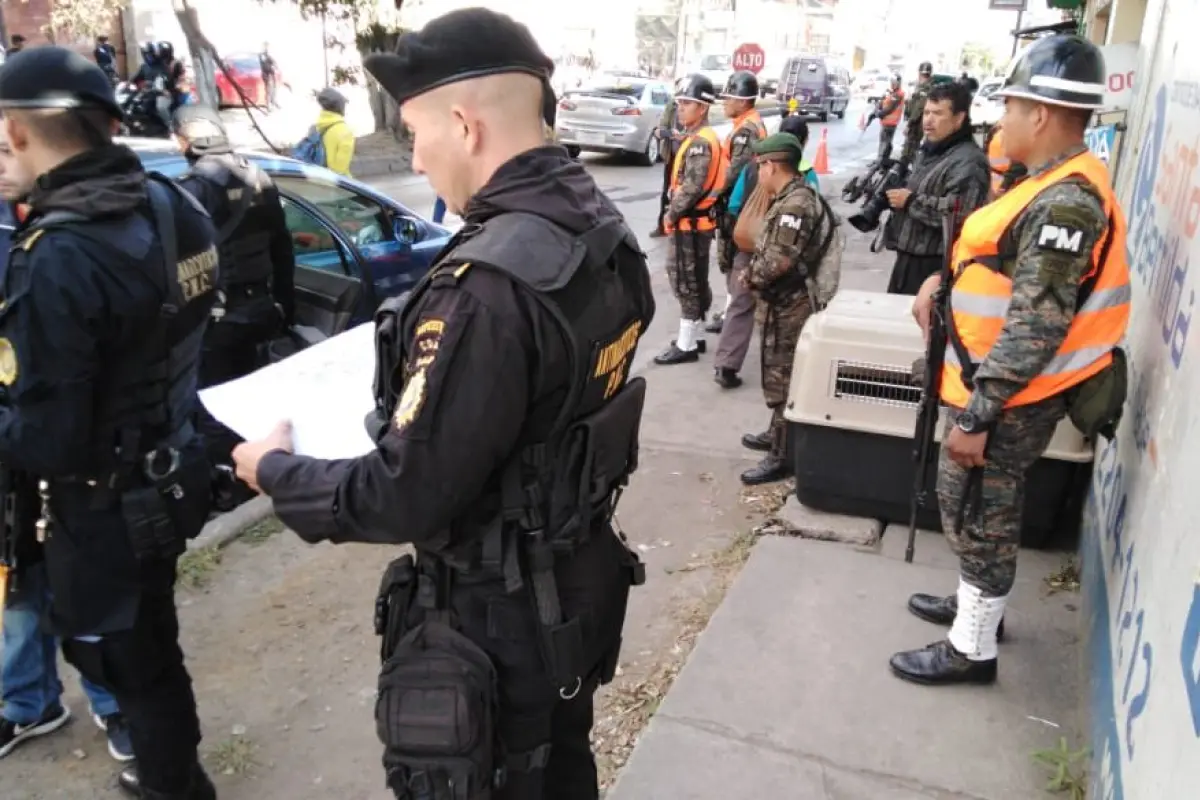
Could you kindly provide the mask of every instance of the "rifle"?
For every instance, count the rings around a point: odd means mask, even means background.
[[[941,282],[934,296],[930,319],[930,328],[921,381],[922,390],[918,408],[914,438],[913,460],[915,466],[913,491],[910,504],[910,518],[905,561],[910,564],[914,557],[918,510],[926,504],[927,492],[925,477],[929,465],[936,456],[937,448],[935,442],[936,430],[940,416],[940,388],[945,352],[948,343],[947,324],[947,304],[952,276],[954,235],[956,231],[958,211],[957,206],[954,211],[943,218],[942,223],[945,254],[941,272]]]

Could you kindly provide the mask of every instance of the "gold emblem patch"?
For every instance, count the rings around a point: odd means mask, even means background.
[[[18,374],[18,361],[16,352],[10,340],[6,338],[0,338],[0,385],[10,386],[16,381]]]
[[[393,418],[397,431],[402,431],[416,419],[424,403],[427,389],[427,382],[425,369],[418,369],[409,379],[395,411]]]

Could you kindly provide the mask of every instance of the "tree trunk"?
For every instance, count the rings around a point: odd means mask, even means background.
[[[194,73],[194,81],[198,103],[214,108],[219,106],[215,78],[215,48],[203,33],[200,27],[196,10],[190,6],[188,0],[172,0],[172,6],[185,37],[192,60]]]
[[[398,105],[392,97],[386,93],[375,79],[365,74],[369,98],[375,121],[375,131],[390,131],[396,140],[404,141],[406,137],[401,123]],[[397,30],[391,30],[379,25],[374,25],[359,33],[357,41],[359,53],[364,58],[372,53],[393,52],[401,32]]]

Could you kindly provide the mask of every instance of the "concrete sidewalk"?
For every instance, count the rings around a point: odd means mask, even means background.
[[[957,565],[939,535],[923,534],[914,565],[903,563],[904,530],[890,529],[878,549],[865,550],[834,543],[769,537],[759,541],[746,567],[708,627],[606,800],[722,800],[735,797],[810,800],[1025,800],[1040,796],[1047,777],[1031,758],[1034,751],[1055,747],[1060,735],[1074,741],[1078,723],[1074,700],[1078,695],[1076,596],[1065,593],[1044,598],[1042,579],[1060,565],[1058,556],[1022,552],[1021,573],[1007,617],[1008,637],[1002,645],[1000,681],[993,687],[929,688],[904,683],[888,672],[890,654],[936,641],[944,631],[912,616],[904,606],[910,592],[946,592],[956,586]]]

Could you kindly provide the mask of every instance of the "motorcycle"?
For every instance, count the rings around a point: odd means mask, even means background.
[[[116,90],[116,99],[124,114],[124,119],[121,129],[121,135],[126,136],[153,138],[171,138],[172,134],[167,111],[170,101],[166,93],[161,88],[161,81],[155,81],[153,84],[139,88],[126,82],[119,84]]]

